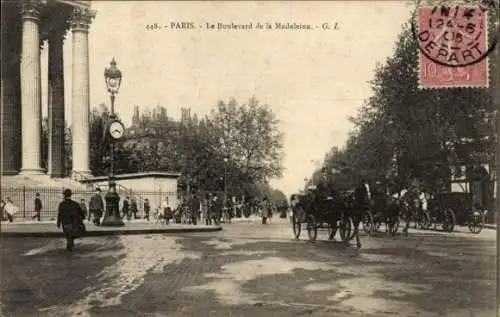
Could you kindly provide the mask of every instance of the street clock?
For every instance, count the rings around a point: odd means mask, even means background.
[[[109,132],[112,138],[116,140],[117,140],[123,137],[125,130],[124,125],[119,121],[114,121],[110,124],[109,128]]]

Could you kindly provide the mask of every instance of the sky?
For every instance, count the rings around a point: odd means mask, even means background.
[[[123,74],[122,86],[116,100],[116,108],[126,125],[130,125],[134,106],[138,105],[141,109],[152,108],[159,104],[168,108],[168,116],[180,118],[180,107],[189,107],[197,114],[207,114],[219,100],[228,101],[232,96],[242,103],[254,96],[262,103],[268,103],[280,120],[280,128],[285,134],[285,153],[283,178],[270,181],[272,185],[288,195],[303,187],[305,177],[309,177],[331,147],[344,145],[352,125],[348,120],[371,94],[369,82],[373,77],[375,67],[391,55],[402,25],[411,17],[412,3],[400,1],[264,2],[230,2],[92,1],[92,8],[97,11],[89,33],[90,85],[91,109],[104,102],[109,104],[103,73],[113,56]],[[72,38],[69,32],[65,39],[64,56],[66,120],[71,121]],[[313,30],[256,30],[256,22],[312,24]],[[253,24],[254,30],[207,30],[198,26],[219,23]],[[145,25],[156,23],[163,25],[173,22],[193,22],[197,29],[175,29],[147,30]],[[42,79],[43,113],[47,112],[47,46],[42,52]],[[337,21],[338,30],[323,30],[322,26],[325,22],[332,26]]]

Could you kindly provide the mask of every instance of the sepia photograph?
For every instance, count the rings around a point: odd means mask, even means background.
[[[0,317],[397,317],[500,317],[500,198],[500,136],[500,0],[167,1],[1,0],[0,223]]]

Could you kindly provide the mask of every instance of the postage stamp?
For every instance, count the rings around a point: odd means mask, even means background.
[[[421,88],[470,87],[489,87],[488,56],[490,50],[488,46],[487,9],[477,5],[463,4],[465,5],[425,7],[418,8],[418,29],[417,39],[419,50],[419,82]]]

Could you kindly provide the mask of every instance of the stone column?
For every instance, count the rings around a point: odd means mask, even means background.
[[[48,172],[51,177],[63,177],[65,172],[65,114],[64,91],[63,43],[64,39],[64,30],[56,30],[49,34],[49,57],[48,80],[48,121],[49,137],[48,160]]]
[[[88,32],[92,18],[96,15],[94,12],[88,9],[80,8],[75,8],[70,22],[73,36],[73,45],[72,49],[73,63],[72,90],[72,164],[73,178],[78,179],[85,177],[91,176],[89,161],[90,142],[89,141],[89,120],[90,106],[89,83],[89,73]]]
[[[19,173],[20,163],[20,146],[21,142],[20,113],[20,68],[19,59],[21,40],[21,35],[18,31],[21,22],[10,18],[15,15],[17,7],[12,8],[2,1],[1,8],[1,30],[1,68],[1,97],[0,101],[2,105],[1,110],[0,148],[1,156],[1,175],[11,175]]]
[[[22,3],[22,47],[20,73],[21,77],[22,139],[22,159],[21,174],[44,174],[41,165],[41,81],[40,48],[39,20],[40,14],[40,3],[35,0],[29,0]]]

